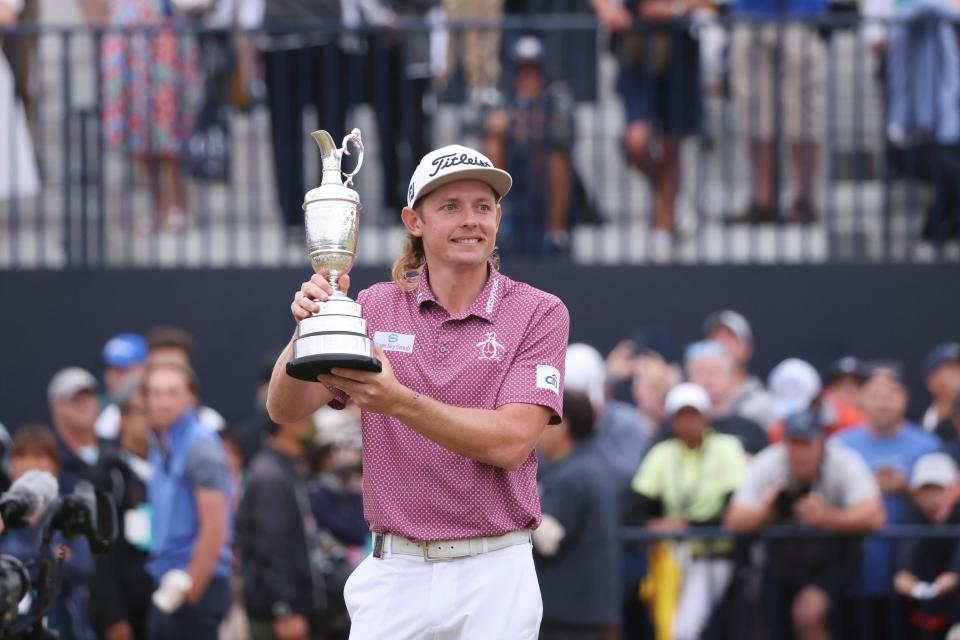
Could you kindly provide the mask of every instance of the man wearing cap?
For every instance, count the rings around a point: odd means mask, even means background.
[[[824,425],[815,411],[807,410],[788,416],[785,422],[783,443],[774,444],[753,458],[744,481],[735,494],[724,519],[724,526],[740,533],[755,533],[768,524],[796,524],[844,535],[860,534],[879,529],[884,524],[884,513],[878,486],[862,458],[846,447],[825,440]],[[787,626],[774,635],[779,637],[814,638],[828,638],[828,616],[833,602],[853,579],[859,559],[859,545],[855,540],[834,538],[811,540],[789,540],[768,542],[771,584],[767,587],[776,591],[775,602],[780,609],[774,618]]]
[[[633,406],[610,398],[606,380],[606,366],[602,355],[592,346],[576,342],[567,348],[565,360],[565,390],[586,393],[597,416],[595,448],[606,461],[612,472],[622,481],[621,486],[625,487],[634,476],[647,449],[649,436],[652,428],[648,421]]]
[[[58,479],[61,496],[71,493],[79,480],[96,480],[96,467],[99,457],[99,443],[93,428],[98,412],[96,393],[98,388],[97,381],[91,373],[79,367],[66,367],[53,376],[48,386],[48,398],[55,434],[61,450],[61,471]]]
[[[908,512],[908,480],[919,457],[940,449],[940,440],[904,418],[909,396],[903,381],[902,366],[897,362],[881,361],[864,364],[865,381],[861,389],[861,404],[868,417],[866,424],[849,429],[835,436],[836,440],[860,454],[872,471],[882,492],[888,523],[903,524]],[[887,616],[888,597],[892,595],[896,544],[894,540],[871,537],[865,541],[860,571],[850,591],[853,597],[850,607],[863,607],[863,616],[877,633],[884,627]]]
[[[543,68],[544,52],[542,41],[533,36],[524,36],[517,40],[513,52],[515,71],[514,89],[505,107],[491,111],[486,118],[486,144],[493,162],[498,166],[505,166],[515,178],[514,191],[509,203],[503,204],[507,213],[504,238],[509,240],[508,250],[537,255],[547,252],[565,252],[569,250],[568,221],[572,191],[572,173],[571,152],[575,135],[574,95],[563,81],[548,82]]]
[[[132,333],[121,333],[111,338],[103,347],[102,358],[104,365],[103,381],[109,403],[105,406],[96,420],[94,428],[98,437],[106,439],[118,438],[120,426],[120,412],[116,402],[117,394],[126,381],[141,376],[146,363],[148,351],[146,341],[142,336]]]
[[[271,380],[267,407],[275,423],[292,422],[328,403],[341,408],[350,397],[362,408],[364,513],[374,535],[374,552],[352,573],[344,594],[352,618],[351,637],[536,638],[542,610],[529,534],[540,522],[534,446],[547,423],[560,423],[564,357],[569,327],[568,311],[558,298],[501,275],[493,253],[501,218],[500,200],[510,190],[511,178],[477,151],[454,144],[428,153],[415,170],[401,216],[408,233],[405,249],[394,265],[392,282],[375,285],[357,294],[384,370],[380,374],[341,369],[319,376],[322,385],[297,380],[285,374],[293,343],[280,355]],[[333,291],[324,279],[315,275],[296,292],[291,308],[297,321],[316,312]],[[350,279],[342,277],[338,286],[346,291]]]
[[[924,377],[926,386],[932,398],[933,402],[922,418],[922,426],[929,431],[935,430],[942,422],[950,417],[955,399],[960,393],[960,343],[954,342],[947,342],[935,346],[928,354],[924,362]]]
[[[732,357],[736,363],[734,389],[730,394],[729,405],[730,412],[750,419],[765,427],[772,422],[769,406],[769,397],[760,379],[749,373],[749,365],[754,353],[753,333],[749,323],[743,315],[733,310],[722,310],[710,314],[703,322],[701,332],[705,340],[719,342]]]
[[[666,397],[666,408],[675,436],[654,446],[645,457],[632,483],[625,508],[625,522],[666,533],[684,530],[693,525],[719,525],[729,498],[740,484],[746,471],[746,455],[738,439],[732,436],[711,431],[707,419],[711,404],[707,392],[696,384],[683,383],[672,389]],[[732,545],[727,541],[718,541],[707,545],[693,545],[694,558],[683,570],[683,583],[672,626],[674,638],[698,638],[705,629],[712,612],[733,576]]]
[[[952,624],[960,618],[957,613],[960,609],[957,588],[960,577],[960,545],[955,538],[942,537],[922,540],[904,539],[899,543],[897,570],[894,580],[896,592],[912,601],[908,604],[907,621],[918,638],[945,638]],[[934,526],[960,524],[960,509],[952,505],[952,489],[958,480],[957,467],[950,455],[938,452],[925,455],[917,461],[910,479],[910,492],[915,506],[907,520],[908,524]]]

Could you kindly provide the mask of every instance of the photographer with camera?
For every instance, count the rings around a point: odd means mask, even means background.
[[[152,640],[217,640],[220,623],[232,603],[229,582],[232,561],[228,499],[228,469],[225,451],[220,438],[201,423],[197,415],[198,383],[194,372],[182,362],[158,361],[148,365],[144,375],[144,398],[153,433],[150,454],[152,473],[148,487],[148,495],[152,516],[152,546],[148,569],[158,586],[147,620],[147,636]]]
[[[855,537],[883,527],[885,515],[877,482],[860,456],[843,446],[825,441],[824,426],[816,412],[807,410],[787,417],[783,443],[771,445],[752,460],[745,479],[733,498],[724,519],[724,526],[739,533],[755,533],[768,524],[789,524],[810,527],[842,537],[775,540],[768,543],[769,579],[765,592],[782,612],[772,618],[790,624],[793,629],[781,629],[775,637],[792,637],[802,640],[829,637],[828,618],[832,603],[854,579],[859,559],[859,539]]]
[[[49,611],[48,622],[49,629],[58,632],[61,640],[92,640],[95,636],[89,623],[88,598],[85,589],[95,566],[88,542],[83,537],[66,540],[58,533],[53,536],[53,544],[61,547],[64,560],[62,583]],[[11,465],[15,482],[30,471],[41,471],[56,476],[61,467],[58,443],[47,427],[40,425],[24,425],[17,430],[13,442]],[[31,579],[37,579],[37,571],[43,551],[42,541],[47,513],[38,512],[25,526],[14,528],[12,523],[0,542],[0,552],[16,558],[29,568]]]

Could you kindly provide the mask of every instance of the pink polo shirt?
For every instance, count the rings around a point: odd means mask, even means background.
[[[486,286],[467,312],[452,317],[434,298],[425,269],[416,290],[404,292],[392,282],[373,285],[356,296],[368,324],[368,334],[383,348],[399,381],[408,388],[449,405],[492,410],[511,402],[543,405],[552,411],[551,425],[559,422],[562,409],[563,369],[569,329],[569,314],[564,304],[553,295],[511,280],[491,267]],[[521,528],[536,528],[542,519],[536,483],[537,462],[533,451],[517,471],[509,471],[469,459],[440,446],[391,417],[366,411],[362,412],[364,513],[372,531],[395,533],[418,541],[501,535]],[[340,409],[348,397],[337,390],[331,405]]]

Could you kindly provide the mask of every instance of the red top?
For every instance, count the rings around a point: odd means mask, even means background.
[[[425,269],[416,290],[405,292],[393,283],[378,283],[358,294],[370,335],[384,350],[400,383],[415,391],[448,405],[491,410],[512,402],[547,406],[553,413],[550,424],[559,423],[562,410],[563,369],[569,329],[568,310],[558,298],[523,283],[514,282],[491,267],[485,288],[466,312],[452,317],[434,298]],[[362,412],[364,513],[372,531],[389,532],[420,541],[501,535],[521,528],[536,528],[542,519],[536,481],[537,462],[533,451],[517,471],[509,471],[469,459],[440,446],[391,417],[366,411]],[[336,396],[330,405],[340,409],[347,400],[346,394],[332,388]]]

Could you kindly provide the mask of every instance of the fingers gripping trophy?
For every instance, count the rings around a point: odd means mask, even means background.
[[[374,355],[373,343],[368,336],[366,322],[361,316],[361,306],[337,290],[338,279],[349,272],[355,262],[361,204],[358,193],[352,188],[353,178],[360,169],[363,159],[363,146],[360,130],[355,128],[343,140],[339,149],[328,131],[317,131],[311,134],[320,147],[323,171],[321,185],[307,193],[303,204],[309,259],[314,271],[328,281],[336,293],[320,305],[320,310],[310,317],[302,319],[299,324],[299,335],[293,346],[293,357],[286,365],[287,374],[302,380],[316,381],[319,373],[328,373],[335,367],[381,372],[381,363]],[[350,155],[349,145],[354,147],[358,155],[355,168],[349,173],[341,172],[342,155]]]

